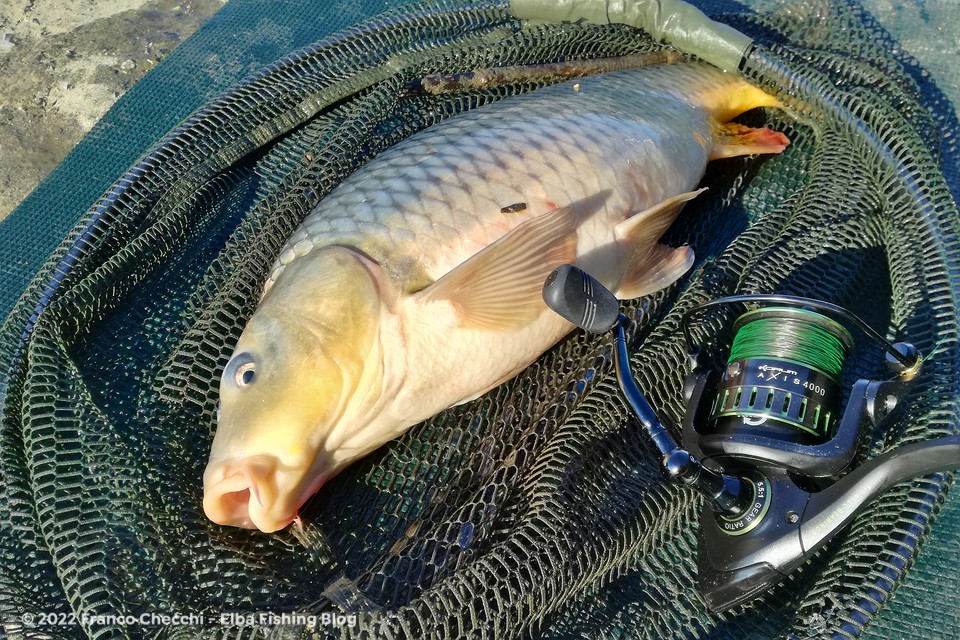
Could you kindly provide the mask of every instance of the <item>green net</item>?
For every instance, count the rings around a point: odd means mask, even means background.
[[[4,616],[38,612],[84,615],[81,625],[31,630],[56,637],[172,636],[525,637],[813,637],[858,635],[905,576],[952,480],[946,473],[900,485],[864,510],[843,533],[786,581],[755,602],[721,614],[709,613],[696,588],[698,497],[665,482],[638,426],[630,419],[615,385],[609,338],[573,334],[512,381],[471,403],[444,412],[355,464],[325,486],[301,511],[304,527],[269,535],[213,525],[201,513],[201,477],[214,428],[219,376],[284,240],[327,191],[377,152],[430,123],[536,86],[529,84],[422,97],[404,88],[427,73],[578,58],[608,57],[663,48],[642,34],[622,26],[522,25],[501,2],[425,2],[334,35],[263,69],[189,118],[116,182],[55,251],[0,330],[0,480],[0,605]],[[703,300],[731,294],[777,292],[826,299],[849,308],[893,339],[908,340],[928,355],[923,377],[889,424],[872,435],[866,455],[957,430],[958,321],[958,129],[955,111],[923,72],[857,5],[818,3],[804,12],[756,14],[736,5],[705,6],[707,12],[758,40],[743,72],[790,104],[792,117],[773,110],[748,114],[743,122],[784,130],[793,142],[785,153],[759,161],[741,158],[714,163],[703,182],[711,190],[688,206],[666,239],[697,247],[697,267],[680,284],[629,306],[637,381],[664,418],[680,422],[685,352],[678,318]],[[105,623],[94,616],[140,616],[146,612],[200,614],[204,624],[152,627]],[[843,384],[877,374],[883,355],[863,347],[849,356]],[[316,615],[317,627],[244,618],[252,613]],[[728,338],[715,318],[696,324],[695,336],[706,343]],[[8,634],[27,631],[16,621],[5,623]]]

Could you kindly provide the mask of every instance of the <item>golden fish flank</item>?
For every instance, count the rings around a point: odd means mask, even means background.
[[[383,152],[328,194],[287,243],[266,285],[261,303],[242,334],[221,379],[221,416],[204,477],[204,510],[213,522],[273,532],[294,521],[301,506],[323,483],[353,461],[447,407],[472,399],[516,375],[567,333],[571,326],[544,307],[540,292],[545,277],[560,263],[576,263],[624,299],[644,295],[668,286],[688,270],[694,258],[690,247],[670,248],[657,242],[694,190],[710,158],[783,151],[788,142],[782,134],[726,123],[738,114],[758,106],[777,106],[774,99],[744,82],[702,63],[686,63],[613,73],[559,85],[477,109],[429,128]]]

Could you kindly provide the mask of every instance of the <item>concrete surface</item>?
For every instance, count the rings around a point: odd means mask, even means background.
[[[226,0],[1,0],[0,5],[0,220],[4,217],[53,169],[124,91],[130,87],[223,5]]]
[[[0,0],[0,221],[52,170],[123,92],[217,11],[227,0]],[[960,0],[913,0],[904,3],[891,0],[865,0],[866,5],[902,44],[905,49],[916,56],[955,105],[960,103]],[[784,5],[787,11],[796,4],[782,0],[752,0],[747,2],[765,10]]]

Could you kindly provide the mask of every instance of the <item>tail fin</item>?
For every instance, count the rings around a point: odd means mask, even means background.
[[[729,82],[722,83],[703,93],[699,101],[702,105],[713,113],[718,122],[725,123],[739,115],[754,108],[763,107],[783,108],[782,104],[776,98],[757,87],[741,79],[731,77]]]
[[[789,144],[789,140],[783,133],[772,130],[766,127],[760,128],[752,128],[732,122],[718,126],[715,143],[709,160],[756,154],[773,154],[782,152]]]
[[[789,141],[784,134],[765,128],[756,129],[730,122],[735,117],[745,112],[758,107],[784,108],[782,104],[773,96],[741,79],[730,77],[726,82],[722,82],[701,93],[698,97],[700,104],[712,113],[716,121],[714,136],[714,147],[711,151],[710,160],[755,154],[780,153],[789,145]]]

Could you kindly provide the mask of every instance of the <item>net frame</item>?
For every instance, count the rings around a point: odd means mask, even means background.
[[[379,150],[435,120],[533,86],[401,99],[404,84],[422,74],[560,57],[588,57],[660,48],[627,28],[567,25],[523,29],[499,2],[423,4],[337,35],[271,65],[184,122],[117,182],[53,255],[0,330],[0,361],[10,364],[0,380],[0,460],[6,493],[0,504],[0,555],[17,563],[0,577],[0,604],[5,612],[138,613],[137,593],[151,592],[151,605],[165,611],[284,610],[313,613],[362,612],[359,628],[283,630],[289,635],[494,636],[598,634],[739,637],[858,635],[906,572],[953,478],[945,473],[900,486],[866,509],[843,535],[759,603],[722,615],[708,614],[694,591],[698,500],[682,489],[662,484],[654,460],[617,399],[607,341],[574,335],[511,383],[425,423],[333,482],[322,505],[315,499],[306,531],[270,537],[215,528],[199,513],[199,456],[211,436],[217,377],[279,246],[322,194]],[[843,301],[897,339],[908,338],[933,357],[919,386],[889,429],[873,434],[867,456],[906,442],[956,432],[956,157],[956,119],[931,100],[909,59],[883,51],[883,31],[856,6],[822,4],[791,20],[742,12],[719,17],[759,39],[742,71],[792,105],[793,118],[768,111],[751,117],[789,131],[792,152],[763,163],[735,160],[705,177],[716,196],[690,208],[670,236],[698,247],[698,270],[687,282],[631,306],[633,364],[652,403],[676,422],[680,414],[682,350],[676,319],[694,303],[722,295],[779,291]],[[857,256],[839,269],[823,256],[833,233]],[[876,357],[858,352],[848,372],[850,379],[876,371]],[[723,341],[722,321],[712,318],[695,327],[699,339]],[[135,628],[82,625],[89,636],[136,636]],[[886,308],[857,300],[867,283],[894,302]],[[167,632],[254,635],[266,630],[228,627]],[[838,165],[851,183],[883,186],[854,190],[835,180]],[[899,108],[874,110],[870,90]],[[194,576],[192,565],[217,568]],[[890,274],[877,285],[877,268]],[[164,296],[171,287],[190,294]]]

